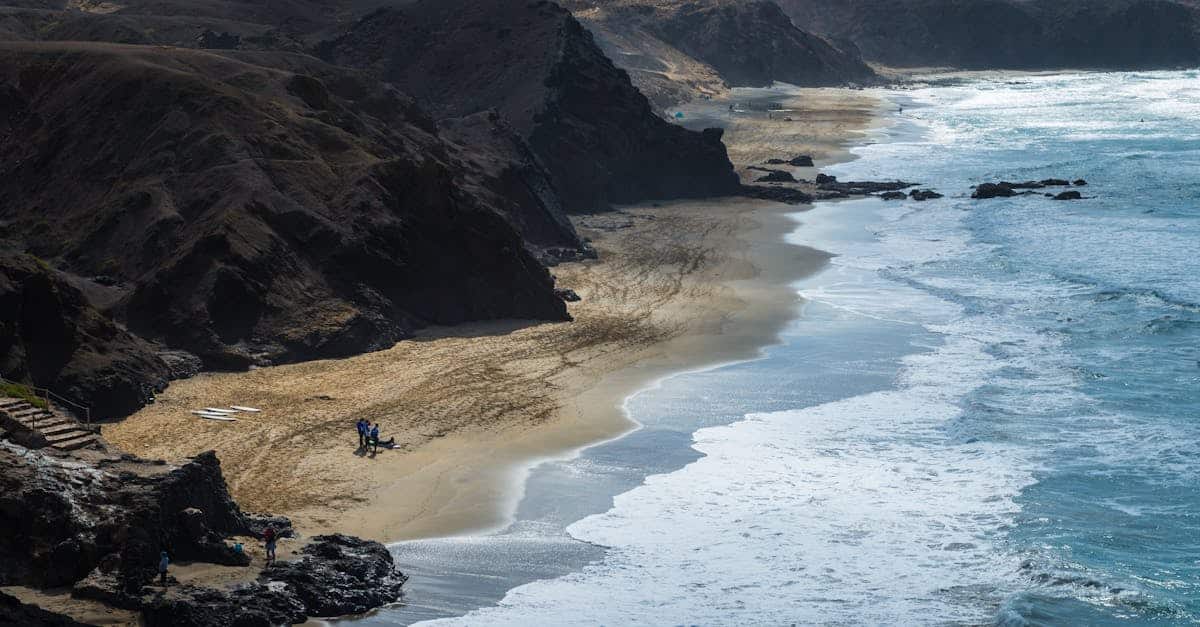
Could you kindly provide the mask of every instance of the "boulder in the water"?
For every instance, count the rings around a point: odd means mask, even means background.
[[[1075,179],[1077,180],[1073,181],[1073,185],[1078,186],[1084,186],[1089,185],[1087,181],[1083,179]]]
[[[1077,200],[1082,199],[1082,195],[1077,191],[1072,190],[1062,192],[1054,196],[1054,200]]]
[[[919,201],[924,201],[934,199],[942,198],[943,195],[932,190],[924,189],[926,190],[913,190],[909,192],[909,196],[912,200]]]
[[[976,187],[971,197],[977,199],[986,199],[1000,197],[1011,197],[1017,195],[1011,184],[1003,183],[983,183]]]
[[[879,195],[880,198],[886,201],[893,200],[903,200],[909,197],[908,195],[902,192],[898,191],[887,191],[889,192],[884,192]]]

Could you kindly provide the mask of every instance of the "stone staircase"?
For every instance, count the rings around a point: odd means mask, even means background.
[[[45,438],[50,447],[65,451],[71,451],[100,443],[98,434],[80,423],[66,413],[57,409],[52,404],[50,409],[39,408],[24,400],[12,398],[0,398],[0,411],[10,419]],[[3,433],[0,437],[8,435]]]

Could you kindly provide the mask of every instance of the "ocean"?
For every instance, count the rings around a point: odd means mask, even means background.
[[[866,199],[825,204],[797,215],[792,241],[836,254],[826,270],[793,286],[804,300],[796,320],[758,360],[674,376],[629,399],[626,409],[642,426],[637,432],[534,470],[514,526],[491,535],[397,544],[393,552],[414,574],[408,606],[376,613],[367,624],[427,620],[463,625],[1120,624],[1200,624],[1200,76],[1195,71],[1007,76],[877,93],[896,107],[896,117],[855,150],[855,160],[824,170],[844,180],[902,178],[947,195],[927,202]],[[983,181],[1086,178],[1083,201],[1054,201],[1040,194],[973,201],[970,187]]]

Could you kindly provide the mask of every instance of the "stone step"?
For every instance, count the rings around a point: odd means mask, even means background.
[[[23,419],[20,421],[29,425],[46,426],[60,422],[75,422],[59,414],[47,413],[45,414]]]
[[[53,444],[57,442],[71,439],[83,435],[92,435],[92,433],[81,428],[77,427],[70,428],[58,431],[52,434],[44,433],[43,434],[49,442]]]
[[[9,410],[22,408],[31,406],[25,401],[5,398],[5,399],[0,400],[0,409]]]
[[[33,413],[17,414],[8,414],[23,424],[31,425],[38,422],[43,422],[56,416],[48,412],[37,411]]]
[[[51,446],[60,450],[71,451],[79,449],[89,445],[96,441],[96,437],[94,434],[81,432],[78,436],[71,439],[56,441],[51,443]]]
[[[78,425],[65,421],[56,424],[51,426],[40,426],[36,429],[49,439],[60,434],[71,432],[85,432]]]

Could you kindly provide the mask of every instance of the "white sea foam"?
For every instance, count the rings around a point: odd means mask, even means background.
[[[1013,451],[999,444],[950,444],[940,428],[959,412],[955,400],[984,381],[997,364],[972,339],[951,339],[935,352],[906,357],[900,388],[800,410],[751,415],[740,423],[697,431],[694,446],[706,456],[677,473],[649,478],[643,486],[617,497],[613,509],[570,526],[569,533],[582,540],[612,547],[606,558],[577,574],[516,588],[497,606],[449,623],[523,624],[533,615],[544,624],[649,624],[926,623],[931,615],[948,622],[986,620],[1017,566],[997,553],[991,538],[1017,510],[1010,498],[1031,479]]]

